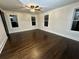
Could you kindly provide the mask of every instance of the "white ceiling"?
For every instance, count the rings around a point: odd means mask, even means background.
[[[43,7],[43,11],[46,11],[56,8],[66,5],[73,3],[78,2],[79,0],[23,0],[24,3],[27,4],[31,2],[38,4],[42,7]],[[28,13],[28,10],[24,9],[26,10],[22,9],[24,10],[20,9],[19,5],[20,6],[22,6],[22,3],[18,0],[0,0],[0,8],[2,8],[8,10],[12,10],[16,9],[16,11],[27,11]]]

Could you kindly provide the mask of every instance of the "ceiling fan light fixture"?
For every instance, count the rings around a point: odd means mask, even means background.
[[[29,11],[34,12],[35,12],[35,9],[32,9]]]

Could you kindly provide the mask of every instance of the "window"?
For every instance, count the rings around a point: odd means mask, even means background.
[[[31,18],[32,22],[32,26],[35,26],[36,24],[36,19],[33,15]]]
[[[13,28],[18,27],[18,25],[17,16],[15,15],[10,15],[11,24]]]
[[[71,30],[78,31],[79,31],[79,9],[76,9],[75,11],[74,20],[73,21]]]
[[[45,15],[44,20],[44,26],[48,27],[48,22],[49,16],[47,15]]]

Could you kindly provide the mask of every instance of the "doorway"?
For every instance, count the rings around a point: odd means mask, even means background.
[[[10,37],[7,25],[4,14],[4,12],[0,10],[0,15],[2,19],[3,24],[6,32],[7,36]]]

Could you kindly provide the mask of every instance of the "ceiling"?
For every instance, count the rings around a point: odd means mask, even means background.
[[[49,10],[53,9],[66,5],[73,3],[78,2],[79,0],[23,0],[24,3],[27,4],[31,2],[38,4],[43,8],[43,12],[45,12]],[[10,10],[21,11],[30,12],[28,10],[24,9],[20,9],[20,6],[24,5],[18,0],[0,0],[0,8],[2,8],[6,10]]]

